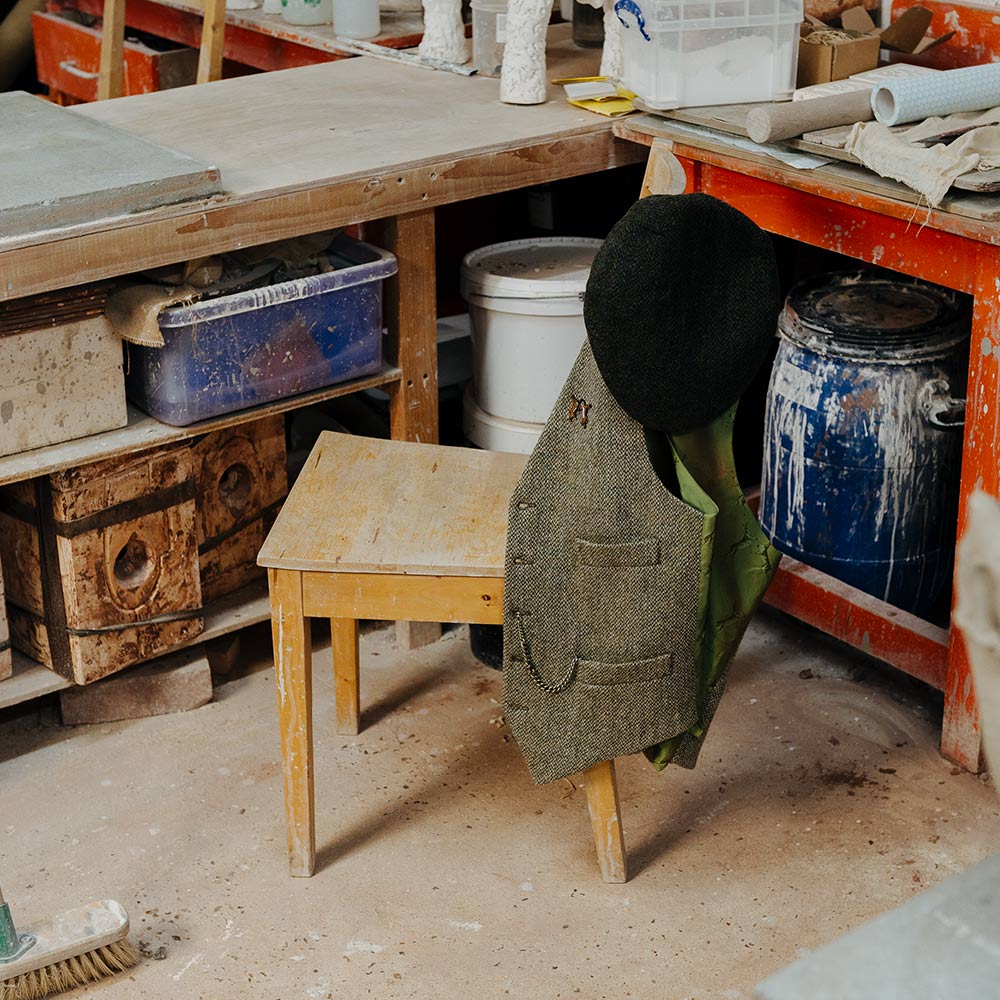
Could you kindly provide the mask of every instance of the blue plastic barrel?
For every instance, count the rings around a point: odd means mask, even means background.
[[[970,320],[964,299],[952,292],[920,281],[872,272],[825,274],[793,287],[779,321],[780,344],[771,377],[766,414],[760,517],[763,529],[778,549],[890,604],[926,616],[952,575]]]

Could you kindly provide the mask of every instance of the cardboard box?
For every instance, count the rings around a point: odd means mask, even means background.
[[[797,88],[839,80],[873,69],[878,65],[880,48],[913,55],[922,53],[949,40],[955,32],[936,37],[926,36],[932,17],[931,11],[918,5],[909,9],[888,27],[879,30],[864,7],[856,7],[844,12],[841,18],[842,30],[849,38],[839,39],[832,44],[822,44],[806,40],[815,31],[830,30],[830,26],[811,16],[803,22],[800,41],[797,80]]]

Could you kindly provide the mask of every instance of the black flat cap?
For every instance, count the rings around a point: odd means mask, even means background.
[[[768,355],[782,301],[771,237],[737,209],[705,194],[651,196],[635,203],[611,231],[593,263],[586,290],[584,316],[593,353],[610,392],[628,414],[648,428],[679,434],[705,426],[739,400]]]

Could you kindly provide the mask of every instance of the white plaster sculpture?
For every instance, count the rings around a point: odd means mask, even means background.
[[[501,77],[500,100],[513,104],[537,104],[546,101],[546,67],[545,48],[547,28],[552,8],[552,0],[509,0],[506,24],[506,39]],[[424,16],[424,36],[419,49],[420,56],[461,64],[467,63],[468,55],[461,15],[461,0],[423,0]],[[616,0],[578,0],[592,7],[604,8],[605,42],[600,73],[612,80],[619,81],[622,75],[622,48],[621,23],[614,9]]]
[[[418,50],[419,55],[424,58],[464,65],[469,59],[461,10],[461,0],[423,0],[424,34]]]

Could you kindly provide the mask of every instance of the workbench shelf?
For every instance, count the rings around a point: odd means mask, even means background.
[[[373,375],[281,399],[199,422],[185,427],[175,427],[156,420],[132,405],[128,406],[128,424],[124,427],[83,438],[0,458],[0,485],[21,481],[61,470],[192,438],[210,432],[254,421],[271,415],[290,411],[366,389],[387,385],[399,381],[402,376],[401,368],[385,365],[380,372]]]
[[[270,608],[266,581],[261,580],[215,601],[204,609],[204,631],[161,655],[169,656],[181,649],[211,641],[246,627],[270,620]],[[72,687],[72,682],[15,650],[13,654],[13,675],[0,683],[0,710]]]

